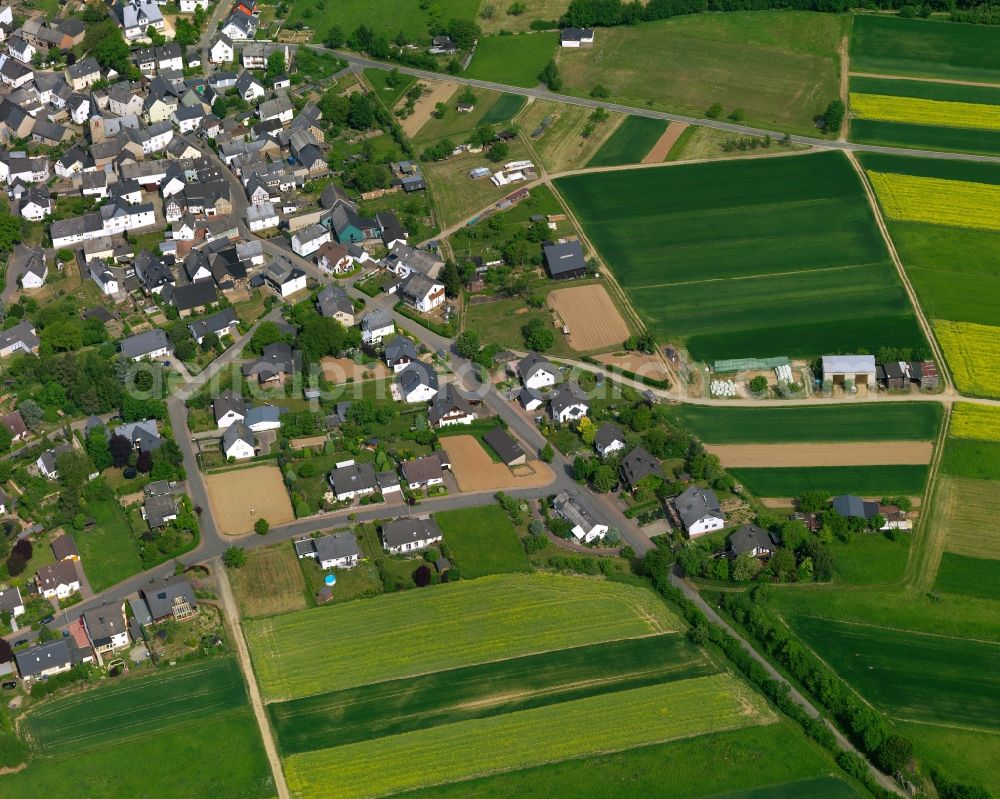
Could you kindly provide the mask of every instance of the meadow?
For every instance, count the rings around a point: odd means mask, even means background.
[[[592,120],[594,110],[586,107],[545,100],[537,99],[517,118],[517,125],[528,135],[530,144],[542,165],[548,172],[555,173],[579,168],[581,164],[586,164],[599,149],[608,137],[612,136],[625,118],[622,114],[611,112],[600,122]]]
[[[931,635],[910,631],[795,614],[790,620],[793,629],[829,664],[868,700],[892,716],[903,720],[953,724],[1000,731],[1000,646],[992,643]]]
[[[1000,582],[997,578],[998,562],[992,559],[970,557],[946,551],[943,553],[934,585],[935,590],[947,593],[959,594],[991,600],[1000,601]]]
[[[438,119],[432,115],[412,138],[414,145],[420,152],[429,145],[446,138],[455,143],[463,142],[478,127],[484,123],[483,119],[504,96],[502,93],[483,89],[472,89],[476,99],[473,110],[467,113],[459,113],[455,107],[457,103],[457,92],[446,104],[446,109],[442,118]],[[429,87],[433,82],[424,82]]]
[[[1000,185],[869,171],[868,176],[886,215],[896,220],[1000,231],[1000,220],[994,210],[1000,199]]]
[[[1000,734],[989,732],[921,724],[900,724],[901,732],[913,740],[918,754],[939,768],[951,780],[981,785],[995,796],[1000,795],[1000,771],[994,765],[1000,761]]]
[[[662,635],[573,648],[375,684],[268,705],[268,711],[283,756],[343,745],[478,718],[484,718],[657,683],[687,679],[719,671],[681,635]]]
[[[75,535],[83,566],[93,591],[102,591],[143,570],[143,566],[130,525],[116,501],[111,500],[88,504],[88,513],[95,521],[95,525],[89,530]]]
[[[844,493],[879,497],[889,495],[917,496],[922,494],[926,483],[928,469],[927,465],[878,465],[871,466],[809,467],[733,468],[729,470],[733,477],[752,493],[760,497],[796,497],[807,491],[824,490],[836,495]]]
[[[941,408],[935,403],[887,403],[862,405],[797,406],[761,408],[680,405],[672,410],[675,417],[707,444],[806,442],[826,441],[930,440],[936,437],[942,416]]]
[[[290,542],[283,542],[274,546],[248,551],[246,563],[240,569],[229,572],[234,595],[240,607],[241,617],[254,617],[299,610],[307,607],[307,590],[299,560]]]
[[[853,22],[850,55],[851,70],[855,72],[1000,83],[1000,64],[995,58],[1000,46],[1000,30],[993,27],[925,20],[909,20],[896,17],[857,15]]]
[[[894,541],[882,533],[866,533],[856,537],[850,543],[835,541],[828,545],[834,557],[834,569],[837,580],[852,585],[880,585],[895,583],[903,573],[909,557],[910,541],[909,536],[902,536]]]
[[[990,326],[971,323],[934,320],[933,324],[936,336],[948,361],[956,387],[963,393],[974,396],[993,397],[1000,396],[1000,326]]]
[[[287,699],[467,665],[605,641],[655,634],[679,629],[679,622],[656,595],[647,590],[619,583],[550,574],[498,575],[314,609],[245,623],[245,631],[262,693],[270,700]],[[413,629],[419,620],[419,636]]]
[[[762,699],[726,673],[611,693],[485,719],[477,719],[319,751],[294,755],[284,761],[292,796],[306,799],[319,796],[348,799],[362,799],[502,771],[525,768],[571,758],[774,721],[774,717]]]
[[[586,165],[590,167],[611,166],[640,163],[667,128],[663,121],[633,116],[629,116],[603,144]]]
[[[936,489],[933,502],[934,524],[941,528],[945,550],[971,557],[1000,559],[1000,531],[994,522],[1000,512],[1000,482],[940,475],[936,483]]]
[[[923,347],[923,338],[873,220],[860,183],[842,154],[825,153],[807,156],[698,164],[689,166],[571,176],[557,180],[558,188],[651,329],[665,338],[684,338],[693,357],[699,360],[749,356],[814,356],[828,351],[875,350],[882,346]]]
[[[666,110],[701,118],[713,103],[721,104],[726,115],[741,108],[748,124],[773,130],[817,135],[814,119],[838,93],[839,69],[838,49],[848,18],[815,13],[782,10],[762,12],[731,11],[724,14],[695,14],[601,30],[593,47],[560,51],[556,60],[568,92],[587,96],[597,83],[609,89],[612,100],[626,105]]]
[[[531,568],[518,536],[505,512],[497,504],[445,512],[434,515],[444,535],[444,541],[450,549],[454,561],[460,568],[462,576],[466,579],[507,572],[529,572]]]
[[[941,471],[949,476],[979,480],[1000,480],[1000,443],[993,441],[982,441],[958,438],[948,438],[940,466]]]
[[[403,794],[409,799],[507,799],[512,796],[534,799],[568,796],[586,796],[590,799],[647,799],[663,792],[664,764],[669,763],[670,799],[700,799],[704,797],[790,799],[854,799],[860,795],[850,785],[834,777],[822,776],[835,771],[825,754],[785,722],[714,733],[612,753],[561,762]]]
[[[430,28],[436,20],[457,18],[470,19],[475,18],[480,0],[445,0],[435,5],[436,14],[429,5],[415,3],[400,3],[393,0],[295,0],[284,24],[285,28],[294,28],[297,22],[301,22],[313,31],[313,41],[322,42],[330,29],[337,24],[348,36],[360,25],[365,24],[376,33],[393,40],[398,33],[403,33],[409,40],[429,45],[430,40]]]
[[[558,44],[557,35],[551,31],[507,36],[485,36],[480,38],[473,59],[468,68],[462,73],[463,77],[492,81],[531,89],[539,84],[539,75],[555,54]]]

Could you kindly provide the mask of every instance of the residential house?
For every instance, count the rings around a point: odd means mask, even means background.
[[[159,432],[157,419],[146,419],[137,421],[125,423],[114,428],[114,435],[125,438],[132,443],[133,448],[139,452],[153,452],[161,446],[162,442]]]
[[[424,313],[428,313],[445,302],[445,286],[418,272],[412,272],[399,284],[398,293],[404,301]]]
[[[243,421],[246,415],[246,407],[243,397],[229,388],[213,399],[213,412],[218,429],[229,428],[235,421]]]
[[[7,329],[0,332],[0,358],[7,357],[18,352],[24,352],[34,354],[38,353],[40,342],[35,329],[29,321],[25,320]]]
[[[184,621],[191,618],[197,612],[197,603],[193,587],[188,579],[178,575],[167,579],[158,588],[148,589],[142,589],[140,593],[148,608],[153,622],[158,623],[168,619],[173,619],[177,621]]]
[[[7,428],[11,435],[13,443],[28,439],[28,431],[20,412],[16,410],[9,413],[0,415],[0,423]]]
[[[725,520],[717,496],[711,489],[698,486],[691,486],[673,500],[673,506],[680,520],[691,538],[720,529],[725,526]]]
[[[780,540],[776,535],[753,524],[745,524],[731,535],[727,543],[728,550],[732,557],[737,557],[741,555],[748,555],[758,558],[770,558],[780,545]]]
[[[391,335],[395,329],[393,318],[389,311],[382,308],[377,308],[362,317],[360,326],[362,342],[370,346],[376,346],[387,336]]]
[[[351,461],[336,468],[330,473],[328,480],[336,501],[340,502],[375,493],[377,486],[377,480],[374,468],[370,463],[358,463]]]
[[[395,378],[403,400],[408,403],[426,402],[432,399],[438,393],[438,379],[436,374],[430,366],[419,361],[414,361],[401,371]]]
[[[117,294],[121,288],[116,274],[112,271],[100,261],[94,260],[87,264],[86,270],[90,278],[97,284],[101,291],[106,296],[111,296]]]
[[[264,347],[260,358],[253,362],[242,367],[242,372],[245,377],[255,376],[261,385],[283,385],[286,379],[294,373],[296,366],[296,355],[292,350],[291,346],[282,342],[275,342]]]
[[[40,594],[46,599],[56,598],[65,599],[74,593],[79,591],[81,586],[79,575],[74,560],[65,560],[40,567],[36,574],[36,585]]]
[[[626,444],[624,434],[618,425],[610,422],[606,422],[596,431],[595,440],[595,447],[598,453],[603,459],[615,453],[624,450]]]
[[[152,530],[165,527],[167,523],[178,519],[178,509],[176,497],[171,492],[168,481],[156,481],[146,486],[144,490],[144,500],[141,512],[143,518]]]
[[[361,557],[361,552],[354,534],[349,531],[342,531],[334,534],[312,538],[306,538],[295,541],[294,546],[298,559],[313,558],[323,570],[336,568],[347,569],[354,567]]]
[[[15,652],[14,656],[17,667],[22,679],[27,683],[34,679],[42,679],[67,671],[72,668],[73,663],[68,639],[62,638],[47,643],[34,646]]]
[[[422,518],[404,517],[391,522],[384,522],[381,526],[381,536],[385,550],[391,554],[401,554],[425,549],[433,544],[440,542],[443,538],[442,532],[434,519],[430,518]]]
[[[587,508],[583,505],[580,497],[563,490],[554,499],[552,505],[553,510],[562,518],[572,525],[571,532],[578,541],[586,544],[602,540],[609,530],[608,526],[597,521]]]
[[[482,439],[497,455],[503,463],[509,467],[526,464],[527,458],[526,454],[520,445],[503,427],[499,425],[485,434]]]
[[[165,332],[160,329],[154,329],[123,339],[120,343],[120,349],[123,356],[135,362],[144,359],[157,359],[170,355],[173,350]]]
[[[315,224],[296,231],[292,238],[291,244],[293,252],[302,257],[307,257],[319,250],[322,245],[330,241],[330,231],[321,225]]]
[[[0,590],[0,613],[6,612],[10,614],[11,618],[16,618],[25,613],[25,607],[18,587],[12,587]]]
[[[442,259],[435,253],[428,250],[413,247],[398,241],[393,243],[388,254],[383,261],[383,266],[389,271],[401,278],[405,278],[415,272],[420,273],[431,279],[436,279],[444,263]]]
[[[247,102],[251,103],[263,98],[266,94],[266,90],[264,84],[259,80],[249,71],[243,71],[239,76],[235,85],[238,95]]]
[[[516,365],[516,372],[525,388],[537,390],[555,385],[558,379],[559,371],[546,359],[537,353],[530,353]]]
[[[418,360],[418,354],[414,344],[408,337],[397,335],[385,345],[384,356],[387,367],[391,368],[394,373],[399,373],[411,363]]]
[[[335,319],[346,327],[351,327],[354,323],[354,306],[350,298],[342,287],[331,284],[324,287],[317,295],[317,304],[320,314],[325,317]]]
[[[430,455],[412,460],[404,461],[400,466],[403,478],[411,490],[420,490],[443,484],[443,471],[451,468],[451,462],[445,450],[438,450]]]
[[[161,33],[164,27],[164,20],[159,8],[154,0],[115,0],[112,10],[123,30],[126,39],[130,40],[145,37],[147,29],[151,27]]]
[[[17,244],[12,253],[9,266],[11,273],[20,272],[19,281],[24,289],[36,289],[44,286],[48,273],[48,269],[43,249]]]
[[[440,35],[432,37],[432,45],[427,52],[433,55],[452,55],[458,51],[458,47],[450,37],[446,35]]]
[[[318,267],[325,272],[335,274],[342,274],[350,271],[355,265],[346,246],[329,241],[321,245],[316,254],[315,261]]]
[[[660,461],[649,453],[643,446],[637,446],[623,458],[620,467],[621,478],[633,492],[645,478],[652,477],[664,478]]]
[[[441,428],[456,425],[469,425],[478,418],[477,406],[482,404],[480,400],[473,401],[466,397],[461,392],[452,382],[445,385],[443,390],[435,397],[428,411],[428,415],[431,426]]]
[[[560,46],[566,48],[576,48],[593,45],[594,41],[594,30],[590,28],[585,28],[567,27],[560,30]]]
[[[378,225],[376,219],[361,216],[357,213],[356,206],[351,202],[339,197],[334,200],[328,213],[324,219],[324,224],[328,226],[338,243],[344,244],[351,243],[358,243],[379,237]]]
[[[255,406],[247,410],[244,421],[251,431],[256,433],[271,430],[279,429],[281,426],[280,416],[284,409],[273,405],[267,404]]]
[[[307,277],[304,271],[295,266],[289,259],[280,255],[272,260],[263,274],[264,279],[280,296],[284,298],[306,289],[307,285]]]
[[[221,29],[221,33],[233,41],[244,41],[254,39],[258,25],[258,21],[256,17],[250,16],[240,13],[234,12],[226,20]]]
[[[22,195],[19,205],[19,211],[22,217],[30,221],[41,221],[51,214],[53,209],[51,197],[48,187],[44,185],[31,187]]]
[[[130,641],[125,618],[123,604],[114,604],[84,611],[82,615],[83,624],[92,646],[99,656],[105,653],[113,652],[128,646]]]
[[[41,474],[49,480],[53,480],[58,479],[58,475],[57,460],[60,455],[72,449],[71,444],[65,443],[45,451],[36,459],[36,466]]]
[[[257,453],[253,432],[241,421],[236,421],[227,428],[222,437],[222,450],[227,459],[241,460],[255,457]]]
[[[258,114],[261,120],[266,121],[273,119],[277,119],[284,125],[290,123],[294,116],[294,108],[289,98],[283,95],[280,95],[274,99],[263,102],[258,107]]]
[[[206,280],[182,286],[174,286],[169,289],[169,301],[178,311],[180,317],[184,318],[195,313],[202,313],[210,306],[218,303],[219,299],[218,291],[212,281]]]
[[[230,307],[209,316],[189,324],[188,328],[194,338],[200,346],[205,336],[213,333],[221,339],[226,336],[231,336],[235,337],[238,333],[238,318],[234,310]]]
[[[50,544],[51,549],[56,561],[72,560],[72,561],[80,562],[80,556],[74,537],[64,534],[53,539]]]
[[[65,72],[66,81],[73,90],[78,92],[88,88],[101,79],[100,65],[94,58],[88,57],[80,60],[66,67]]]
[[[543,254],[546,267],[550,277],[554,279],[568,279],[582,277],[586,272],[587,266],[582,247],[578,240],[573,240],[560,243],[543,245]]]
[[[279,217],[273,205],[270,201],[265,201],[260,203],[251,202],[248,206],[246,212],[247,225],[251,231],[257,232],[268,229],[277,227],[279,223]]]
[[[219,33],[212,43],[209,50],[211,63],[218,64],[231,63],[234,59],[234,49],[232,40],[224,33]]]
[[[584,392],[576,381],[570,381],[558,387],[552,394],[550,398],[550,412],[553,419],[560,423],[577,420],[588,414],[590,407]]]

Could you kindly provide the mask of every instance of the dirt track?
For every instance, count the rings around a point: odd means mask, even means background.
[[[925,464],[930,462],[933,448],[931,442],[893,441],[873,443],[822,443],[723,445],[706,446],[709,453],[717,455],[724,467],[788,467]]]
[[[516,474],[504,464],[494,462],[475,437],[467,435],[445,436],[441,438],[441,444],[452,460],[452,468],[460,489],[465,492],[499,489],[513,489],[538,487],[547,485],[554,479],[554,475],[547,465],[538,461],[529,461],[527,467],[514,467],[525,474]]]
[[[660,360],[656,356],[637,352],[632,352],[621,355],[615,354],[609,354],[595,355],[595,359],[603,363],[618,367],[642,376],[658,380],[667,380],[669,376]]]
[[[213,516],[220,532],[227,535],[240,535],[251,532],[257,519],[266,518],[272,527],[294,520],[292,507],[283,482],[281,471],[275,466],[258,466],[251,468],[205,476],[204,479],[209,496]]]
[[[554,290],[548,294],[548,302],[569,329],[568,343],[576,351],[587,351],[621,344],[630,336],[630,330],[602,285],[591,285]]]
[[[446,103],[459,87],[456,83],[437,81],[425,81],[424,83],[430,91],[424,93],[414,106],[414,112],[408,117],[399,122],[407,137],[414,137],[429,119],[438,102]]]
[[[665,161],[668,154],[673,146],[688,127],[686,124],[678,122],[671,122],[666,130],[642,160],[643,164],[658,163]]]

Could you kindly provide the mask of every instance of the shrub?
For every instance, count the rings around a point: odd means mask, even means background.
[[[431,580],[431,572],[429,566],[422,564],[413,572],[413,578],[414,582],[417,587],[424,587],[430,584]]]
[[[234,569],[242,567],[246,561],[246,555],[243,549],[235,546],[230,546],[225,551],[222,558],[224,565]]]

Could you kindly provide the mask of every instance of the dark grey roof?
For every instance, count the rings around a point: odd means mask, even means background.
[[[159,328],[126,338],[120,342],[120,348],[123,355],[130,358],[136,358],[164,348],[170,348],[170,344],[165,332]]]
[[[393,339],[386,344],[384,352],[386,360],[391,366],[403,360],[414,361],[418,359],[418,354],[416,348],[410,339],[401,335],[396,335]]]
[[[120,605],[109,605],[87,610],[82,614],[89,637],[96,646],[109,643],[114,636],[125,631],[126,627],[124,616]]]
[[[540,370],[544,370],[554,375],[558,376],[558,370],[546,359],[538,353],[531,352],[517,364],[517,373],[523,382],[527,382],[534,374]]]
[[[159,434],[158,423],[156,419],[147,419],[118,425],[114,431],[115,435],[122,436],[130,441],[142,451],[154,451],[163,443]]]
[[[210,333],[218,333],[228,328],[239,319],[234,310],[230,307],[209,316],[191,323],[188,327],[195,339],[199,339]]]
[[[382,539],[386,546],[392,548],[419,541],[436,540],[442,538],[442,533],[435,520],[406,517],[390,522],[382,523]]]
[[[772,553],[779,543],[775,535],[753,524],[746,524],[733,533],[728,542],[729,549],[736,555],[747,554],[752,554],[755,549],[761,549]]]
[[[317,297],[317,302],[321,314],[326,317],[333,317],[337,312],[354,315],[354,307],[350,298],[346,292],[342,287],[332,284],[323,288],[319,293]]]
[[[440,478],[443,468],[450,467],[450,460],[444,450],[440,450],[430,455],[403,462],[400,467],[404,478],[411,485],[426,482],[431,479]]]
[[[643,478],[652,475],[663,477],[661,466],[659,461],[641,446],[637,446],[622,459],[621,466],[621,472],[623,477],[633,489]]]
[[[343,531],[332,534],[315,538],[302,539],[295,542],[296,552],[301,556],[310,556],[314,554],[319,562],[351,557],[360,557],[362,554],[354,534],[349,531]]]
[[[425,385],[436,390],[438,387],[438,379],[436,374],[430,366],[419,361],[413,361],[402,371],[398,374],[397,379],[399,383],[405,392],[409,393],[421,385]]]
[[[19,671],[23,678],[33,677],[48,669],[69,666],[72,662],[68,639],[63,638],[58,640],[32,647],[23,651],[15,652],[15,660]]]
[[[579,273],[586,270],[586,261],[580,241],[569,241],[564,243],[543,245],[543,253],[549,274],[553,277]]]
[[[465,414],[476,414],[475,408],[470,400],[462,394],[460,390],[456,388],[454,384],[448,383],[436,397],[428,410],[428,414],[431,424],[437,425],[444,416],[455,411]]]
[[[180,311],[188,310],[212,304],[218,301],[218,293],[213,282],[209,280],[203,280],[188,285],[172,287],[171,302]]]
[[[878,513],[878,503],[874,502],[867,502],[856,496],[850,495],[840,495],[832,499],[832,508],[840,515],[844,517],[853,517],[869,519]]]
[[[515,461],[525,456],[525,452],[521,447],[501,426],[498,426],[484,434],[483,439],[500,457],[503,462],[509,465]]]
[[[577,383],[572,380],[558,387],[552,394],[550,401],[553,412],[558,414],[566,409],[578,404],[582,404],[589,409],[589,403],[583,391]]]
[[[724,519],[717,496],[712,489],[698,486],[691,486],[674,499],[674,505],[684,524],[689,527],[706,516],[712,516],[720,519]]]
[[[331,474],[329,479],[336,495],[374,490],[377,486],[376,473],[371,463],[355,463],[349,466],[345,466],[335,469]]]
[[[244,422],[239,420],[232,423],[224,432],[222,438],[222,445],[224,452],[229,450],[232,445],[241,441],[253,448],[255,443],[254,434]]]
[[[213,400],[213,407],[216,423],[229,411],[234,411],[240,415],[245,417],[246,411],[245,403],[242,396],[236,393],[231,389],[226,389]]]
[[[13,614],[14,609],[24,604],[18,587],[14,586],[6,589],[0,590],[0,612],[8,612]]]
[[[146,602],[151,614],[155,620],[172,614],[176,600],[187,601],[193,608],[196,604],[194,590],[189,580],[181,576],[175,576],[167,580],[157,588],[149,589],[143,589],[141,593]]]
[[[63,534],[53,539],[50,544],[53,554],[57,560],[61,561],[68,557],[74,556],[79,557],[79,551],[75,541],[72,536]]]
[[[167,517],[177,515],[177,506],[175,498],[171,495],[167,494],[158,494],[160,495],[147,496],[144,501],[144,508],[147,522],[151,528],[157,528],[166,524]]]
[[[609,422],[605,422],[597,431],[595,437],[595,443],[599,449],[603,450],[616,441],[625,442],[624,432],[616,424]]]

